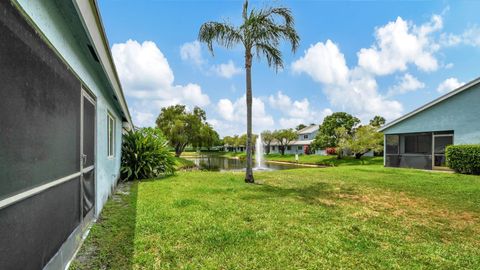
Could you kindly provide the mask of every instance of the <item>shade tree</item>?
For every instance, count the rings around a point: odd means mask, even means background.
[[[312,143],[312,148],[317,149],[324,149],[328,147],[338,147],[339,137],[336,130],[341,127],[345,128],[345,132],[351,135],[355,127],[356,127],[360,124],[360,120],[356,117],[344,112],[336,112],[324,118],[323,122],[320,126],[317,134]]]
[[[276,142],[278,143],[281,154],[284,155],[285,153],[286,148],[290,143],[292,141],[296,139],[297,137],[297,133],[292,129],[282,129],[280,130],[275,130],[272,134]]]

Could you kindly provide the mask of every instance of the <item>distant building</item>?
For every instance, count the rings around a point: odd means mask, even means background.
[[[480,77],[450,92],[386,125],[380,129],[385,135],[385,142],[384,161],[386,167],[404,167],[424,169],[440,169],[446,167],[445,156],[446,146],[454,144],[480,144]]]
[[[311,125],[298,131],[297,132],[297,139],[289,143],[285,150],[285,154],[304,154],[310,152],[310,146],[319,130],[319,125]],[[270,153],[281,153],[280,149],[280,145],[277,141],[273,141],[270,146]]]

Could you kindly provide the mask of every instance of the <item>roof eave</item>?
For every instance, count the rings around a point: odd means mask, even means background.
[[[115,65],[111,53],[99,10],[96,0],[85,1],[83,0],[74,0],[73,2],[80,16],[82,22],[92,44],[99,58],[102,67],[118,99],[121,108],[124,113],[128,123],[133,127],[133,123],[131,117],[123,92],[123,91]]]

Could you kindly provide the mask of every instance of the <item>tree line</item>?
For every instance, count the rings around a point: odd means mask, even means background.
[[[370,151],[383,152],[383,134],[376,131],[385,123],[385,118],[376,115],[367,125],[361,125],[358,118],[345,112],[336,112],[324,118],[315,137],[308,150],[310,152],[317,150],[327,150],[328,154],[336,153],[339,158],[345,155],[354,155],[357,159]],[[240,147],[247,147],[247,134],[227,136],[220,140],[219,135],[207,121],[205,111],[197,106],[192,111],[188,111],[185,105],[173,105],[162,109],[156,121],[157,126],[168,140],[178,158],[188,145],[195,148],[205,148],[209,149],[215,146],[229,147],[234,152]],[[273,144],[278,147],[279,152],[283,155],[291,142],[298,139],[298,131],[309,126],[301,124],[294,129],[265,130],[261,133],[266,155],[270,153]],[[252,134],[252,142],[251,146],[253,151],[258,135]]]

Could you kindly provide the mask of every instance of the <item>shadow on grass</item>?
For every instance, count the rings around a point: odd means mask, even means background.
[[[346,194],[356,194],[355,189],[348,187],[342,187],[339,189],[331,184],[323,182],[318,182],[311,185],[299,187],[285,188],[274,186],[264,185],[259,189],[255,190],[254,194],[242,196],[242,199],[247,200],[262,200],[280,198],[291,198],[299,200],[307,204],[314,205],[321,205],[331,207],[335,205],[328,200],[336,198],[339,193]]]
[[[121,183],[112,197],[107,203],[102,211],[101,215],[91,229],[90,233],[81,248],[75,259],[72,263],[69,269],[86,269],[132,269],[133,263],[136,220],[138,184],[139,182]]]

